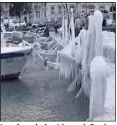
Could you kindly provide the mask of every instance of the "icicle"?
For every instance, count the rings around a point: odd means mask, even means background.
[[[71,56],[67,55],[63,53],[60,53],[60,74],[67,79],[68,78],[70,77],[74,66],[74,58]]]

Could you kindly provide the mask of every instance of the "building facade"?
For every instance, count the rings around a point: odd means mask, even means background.
[[[32,23],[42,23],[42,24],[49,21],[54,21],[59,20],[61,21],[63,17],[63,14],[65,14],[65,12],[70,12],[70,8],[73,8],[74,16],[74,17],[78,17],[79,15],[82,16],[84,14],[88,14],[95,10],[96,9],[98,9],[102,11],[103,13],[105,10],[109,13],[110,13],[110,9],[113,3],[87,3],[83,2],[85,3],[29,3],[30,5],[31,10],[30,13],[24,14],[23,12],[21,18],[22,20],[26,20],[28,24],[29,22]],[[3,15],[7,17],[8,17],[9,13],[9,4],[7,3],[2,3],[2,12],[1,10],[2,14],[0,15]],[[112,14],[109,15],[111,15],[110,17],[112,18]]]
[[[1,8],[1,16],[4,17],[8,17],[9,15],[9,3],[2,3],[0,4]]]

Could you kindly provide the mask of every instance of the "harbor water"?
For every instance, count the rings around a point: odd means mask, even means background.
[[[59,71],[55,70],[50,70],[46,71],[41,69],[40,68],[38,64],[34,64],[29,60],[26,65],[25,67],[27,67],[24,69],[30,69],[26,71],[26,70],[22,73],[22,77],[18,80],[10,81],[5,81],[1,83],[1,120],[4,121],[83,121],[87,119],[88,117],[89,108],[89,103],[87,99],[86,99],[84,95],[81,95],[79,99],[73,102],[74,96],[75,96],[77,92],[73,91],[74,92],[67,93],[67,90],[68,86],[72,83],[68,80],[65,80],[61,78],[59,78]],[[31,68],[31,63],[33,66],[32,70]]]

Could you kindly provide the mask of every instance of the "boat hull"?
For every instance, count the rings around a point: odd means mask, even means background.
[[[28,47],[30,48],[26,49],[16,52],[18,51],[14,52],[4,53],[1,53],[1,81],[6,80],[14,79],[18,79],[19,76],[30,55],[32,50],[32,48]]]

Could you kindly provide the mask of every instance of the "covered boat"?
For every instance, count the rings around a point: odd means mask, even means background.
[[[15,79],[13,78],[17,79],[19,77],[20,73],[22,70],[31,53],[32,49],[32,46],[22,44],[21,46],[21,42],[19,47],[19,44],[13,44],[6,41],[5,38],[1,38],[1,55],[0,53],[1,61],[1,80]],[[24,42],[23,40],[22,42]]]

